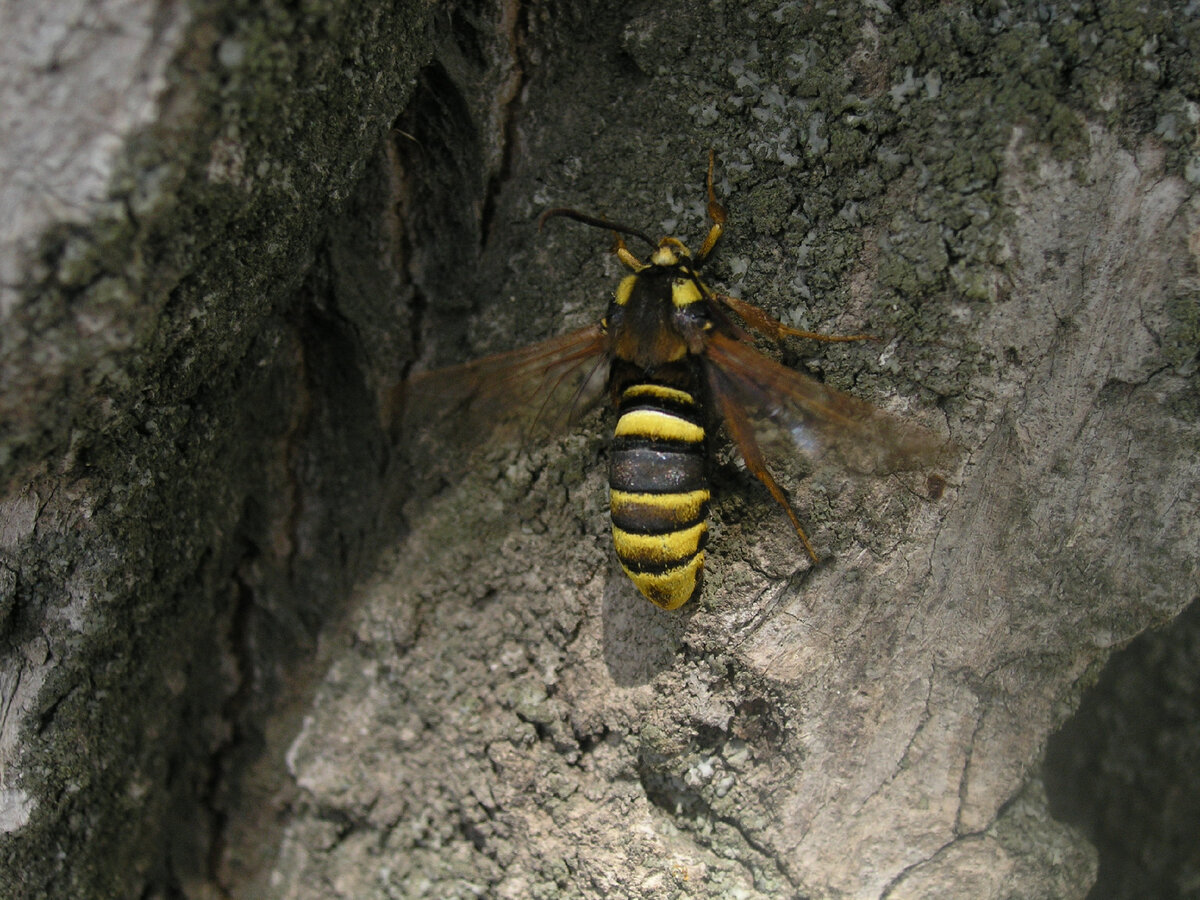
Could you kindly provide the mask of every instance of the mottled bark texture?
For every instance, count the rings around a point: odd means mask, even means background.
[[[0,611],[0,892],[6,897],[1086,897],[1131,895],[1141,873],[1182,896],[1196,877],[1194,842],[1173,838],[1196,803],[1195,743],[1194,651],[1124,656],[1171,678],[1100,679],[1100,722],[1161,689],[1172,713],[1140,719],[1173,732],[1166,759],[1088,742],[1098,726],[1077,722],[1059,736],[1043,786],[1043,751],[1115,649],[1155,625],[1186,649],[1197,617],[1173,618],[1200,593],[1197,217],[1200,22],[1180,4],[1099,4],[587,3],[18,3],[0,13]],[[466,449],[467,434],[415,454],[390,402],[403,373],[520,345],[595,321],[619,273],[605,234],[565,221],[536,232],[543,207],[571,205],[697,243],[704,233],[703,169],[711,147],[731,222],[709,272],[712,282],[803,329],[876,333],[880,343],[785,348],[786,363],[952,437],[961,452],[942,470],[867,478],[775,460],[824,561],[812,567],[783,516],[722,441],[713,448],[714,531],[703,596],[676,614],[651,608],[615,567],[607,535],[605,414],[545,442]],[[1153,763],[1158,777],[1098,785],[1093,774],[1117,753],[1122,774]],[[1155,865],[1112,836],[1126,808]],[[1129,799],[1148,790],[1175,791],[1173,804]]]

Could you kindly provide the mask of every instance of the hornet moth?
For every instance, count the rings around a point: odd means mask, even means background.
[[[539,229],[552,219],[563,218],[614,232],[616,257],[631,271],[619,284],[600,322],[534,345],[411,377],[401,389],[406,420],[418,431],[437,416],[454,418],[463,435],[478,439],[504,420],[549,428],[574,421],[607,390],[617,410],[609,473],[612,537],[620,565],[644,596],[663,609],[677,609],[695,595],[701,582],[708,528],[707,443],[714,418],[723,423],[747,466],[785,512],[807,554],[816,562],[817,554],[787,498],[767,467],[759,434],[784,434],[793,449],[814,456],[832,454],[841,465],[860,472],[889,472],[929,465],[938,459],[946,442],[937,436],[786,367],[758,351],[749,329],[777,342],[787,338],[842,342],[873,339],[864,334],[828,335],[789,327],[753,304],[710,289],[698,275],[724,231],[727,214],[715,197],[711,151],[707,176],[709,232],[695,255],[675,236],[655,241],[640,230],[568,208],[552,208],[540,215]],[[626,236],[645,243],[651,251],[645,263],[627,248]]]

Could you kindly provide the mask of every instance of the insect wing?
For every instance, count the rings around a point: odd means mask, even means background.
[[[735,402],[760,430],[765,422],[776,432],[783,432],[794,446],[814,459],[829,457],[852,473],[883,474],[930,466],[945,460],[949,441],[926,429],[893,416],[865,402],[842,393],[778,363],[739,340],[717,332],[707,340],[705,358],[711,389],[723,396],[723,403]]]
[[[485,442],[515,442],[546,436],[575,423],[603,393],[608,373],[605,335],[597,324],[543,342],[452,367],[420,373],[401,385],[398,419],[402,436],[432,460],[444,455],[447,447],[466,452]]]

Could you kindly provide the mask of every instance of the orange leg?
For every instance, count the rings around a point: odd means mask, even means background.
[[[707,213],[713,224],[707,236],[696,257],[696,266],[702,265],[722,234],[727,217],[727,213],[723,206],[716,200],[713,183],[715,152],[710,149],[707,177],[707,186],[708,200]]]
[[[776,340],[781,340],[786,337],[794,337],[829,342],[843,342],[869,340],[878,341],[876,337],[866,334],[842,335],[832,335],[795,329],[782,323],[757,306],[748,302],[734,297],[709,290],[713,297],[740,317],[753,329]]]
[[[815,565],[819,559],[796,514],[783,491],[769,472],[745,411],[727,391],[722,389],[718,381],[710,376],[710,383],[724,422],[748,469],[767,489],[787,514],[804,547]]]
[[[646,268],[645,264],[638,260],[636,256],[629,251],[621,235],[614,232],[616,240],[616,244],[613,251],[620,261],[632,270],[636,272]]]

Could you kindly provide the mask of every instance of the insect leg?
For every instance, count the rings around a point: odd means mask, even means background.
[[[637,272],[646,268],[646,265],[639,260],[627,247],[622,236],[618,233],[614,233],[616,241],[613,251],[620,261],[633,271]]]
[[[780,341],[785,337],[794,337],[829,342],[843,342],[869,340],[877,342],[878,338],[868,334],[836,335],[805,331],[793,328],[782,323],[757,306],[748,302],[710,289],[712,297],[742,318],[752,329]]]
[[[707,213],[713,224],[696,257],[696,266],[702,265],[722,234],[727,217],[727,213],[723,206],[716,200],[713,184],[713,176],[715,157],[715,152],[710,149],[707,177],[707,186],[708,200]]]
[[[818,563],[819,559],[796,514],[783,491],[768,470],[763,456],[753,432],[752,426],[743,408],[720,382],[720,376],[709,366],[708,371],[711,391],[717,402],[723,420],[748,469],[768,490],[776,501],[786,512],[796,532],[813,562]]]

